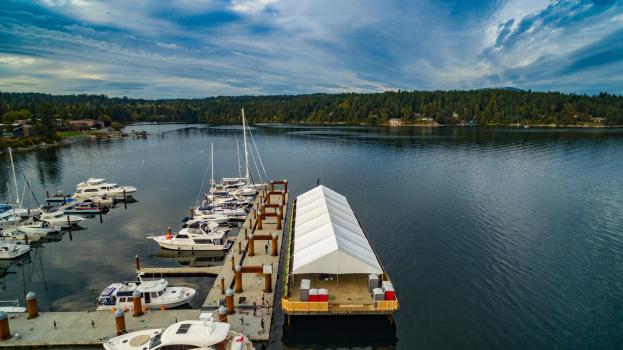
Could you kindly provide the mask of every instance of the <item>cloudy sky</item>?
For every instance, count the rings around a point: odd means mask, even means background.
[[[43,0],[37,1],[1,0],[0,5],[0,90],[49,92],[54,94],[91,93],[145,98],[200,97],[220,95],[273,94],[355,91],[359,92],[398,89],[465,89],[503,86],[593,94],[602,91],[623,94],[623,1],[469,0],[428,1],[424,0],[203,0]]]

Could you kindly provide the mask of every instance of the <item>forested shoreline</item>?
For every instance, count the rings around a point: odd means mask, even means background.
[[[484,89],[465,91],[397,91],[378,93],[357,93],[220,97],[211,97],[200,99],[167,99],[157,100],[108,97],[103,95],[53,95],[38,93],[20,93],[0,92],[0,114],[5,125],[24,115],[29,115],[46,125],[52,125],[44,120],[57,119],[91,119],[110,120],[122,123],[147,121],[209,123],[214,124],[237,123],[240,117],[240,109],[244,107],[251,123],[277,123],[346,124],[380,125],[387,124],[391,120],[399,120],[403,124],[427,124],[446,125],[467,123],[485,125],[517,124],[570,126],[575,125],[623,125],[623,96],[604,93],[594,96],[570,94],[500,89]]]

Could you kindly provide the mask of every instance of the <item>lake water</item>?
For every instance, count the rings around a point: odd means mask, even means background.
[[[292,195],[301,194],[319,182],[347,196],[394,283],[401,305],[392,328],[385,319],[336,320],[323,318],[297,322],[293,329],[283,330],[283,315],[276,314],[270,348],[337,348],[506,348],[619,348],[623,342],[623,130],[571,129],[399,128],[257,126],[252,132],[271,178],[288,178]],[[237,175],[236,138],[241,136],[239,127],[207,127],[199,125],[146,125],[132,127],[153,133],[146,139],[81,142],[55,148],[14,154],[17,164],[31,180],[33,191],[41,202],[46,190],[73,190],[76,183],[93,176],[138,186],[137,202],[118,207],[100,220],[90,220],[82,230],[63,235],[60,241],[44,243],[31,254],[31,260],[10,266],[0,281],[0,300],[23,298],[24,291],[37,291],[41,310],[80,310],[92,308],[98,292],[111,282],[133,278],[133,255],[138,254],[145,265],[174,265],[190,262],[190,257],[163,257],[156,244],[144,238],[150,233],[163,232],[168,225],[177,228],[198,196],[209,164],[210,142],[215,146],[216,177]],[[7,153],[0,155],[0,201],[5,201],[10,173]],[[203,291],[213,282],[210,278],[173,279],[198,285]],[[193,257],[193,264],[214,264],[218,257]]]

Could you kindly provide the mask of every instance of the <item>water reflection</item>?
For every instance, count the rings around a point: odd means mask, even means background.
[[[379,349],[395,349],[397,345],[396,330],[394,324],[383,316],[317,316],[315,317],[293,317],[289,326],[285,327],[282,341],[285,348],[290,349],[316,349],[339,348],[349,349],[354,348]]]
[[[225,252],[211,251],[179,251],[164,249],[160,248],[153,256],[175,262],[183,266],[196,267],[205,267],[221,265],[223,264],[223,260],[225,256]]]

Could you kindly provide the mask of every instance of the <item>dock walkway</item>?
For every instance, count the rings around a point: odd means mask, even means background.
[[[257,220],[252,212],[246,219],[232,248],[225,258],[225,262],[212,287],[203,305],[203,309],[215,311],[225,303],[225,296],[222,292],[221,279],[225,281],[225,289],[230,288],[234,289],[234,272],[231,261],[233,257],[235,265],[241,265],[243,270],[253,271],[242,273],[242,292],[234,294],[234,307],[235,313],[228,316],[229,322],[233,328],[242,327],[241,331],[252,340],[268,341],[275,299],[276,284],[284,230],[286,226],[286,216],[288,200],[288,194],[284,196],[272,194],[268,202],[282,205],[281,216],[282,228],[277,228],[277,216],[265,217],[262,223],[262,228],[258,229]],[[248,244],[249,240],[245,238],[245,230],[247,230],[247,238],[251,233],[256,237],[268,237],[276,232],[278,239],[277,256],[272,256],[271,240],[254,240],[254,255],[250,257]],[[262,265],[272,265],[271,293],[264,293],[264,273],[252,270]],[[258,208],[259,203],[255,201],[254,209]],[[266,191],[260,196],[266,199]],[[254,307],[254,303],[262,306]]]
[[[12,337],[4,341],[0,341],[0,348],[13,347],[18,348],[33,347],[101,345],[106,339],[115,336],[116,332],[114,313],[107,311],[84,311],[82,312],[48,312],[40,313],[38,317],[29,320],[26,313],[9,316],[9,321]],[[130,331],[153,328],[163,328],[173,323],[177,320],[198,319],[201,310],[152,311],[152,310],[137,318],[133,317],[131,312],[125,313],[126,328]]]

